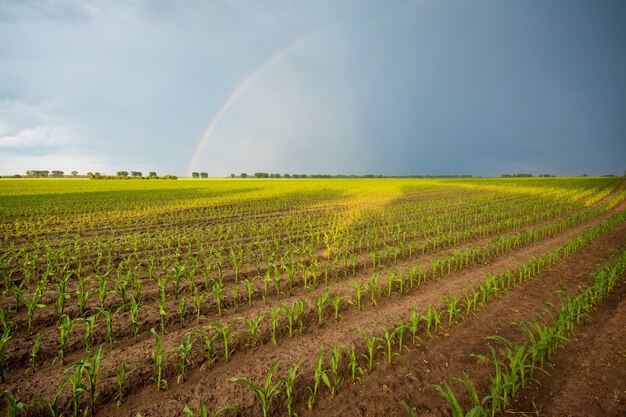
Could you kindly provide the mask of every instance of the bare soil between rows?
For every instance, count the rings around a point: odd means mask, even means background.
[[[426,341],[419,347],[397,358],[391,366],[378,366],[363,382],[342,390],[335,398],[325,397],[312,412],[301,412],[300,416],[408,416],[399,402],[404,400],[421,416],[450,416],[447,404],[431,386],[467,374],[475,384],[480,395],[487,395],[488,390],[490,366],[474,358],[471,354],[489,354],[485,337],[496,334],[518,341],[523,341],[522,333],[510,323],[531,319],[535,308],[542,305],[544,301],[558,301],[554,290],[578,291],[591,281],[590,271],[626,248],[626,225],[622,225],[570,258],[565,260],[503,296],[472,317],[448,329],[445,334]],[[600,306],[592,318],[592,322],[577,331],[577,336],[559,351],[550,377],[540,379],[542,385],[521,395],[512,414],[540,416],[624,416],[625,362],[626,333],[623,323],[626,294],[626,284],[622,283]],[[467,407],[469,403],[460,383],[452,385]]]

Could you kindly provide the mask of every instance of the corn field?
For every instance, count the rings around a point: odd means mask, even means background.
[[[175,181],[0,180],[0,375],[3,394],[0,407],[8,416],[161,415],[285,416],[344,415],[415,415],[492,416],[517,407],[513,399],[549,375],[560,345],[567,344],[578,326],[625,285],[626,211],[623,178],[444,179],[229,180]],[[615,398],[614,412],[624,408],[626,387],[607,387]]]

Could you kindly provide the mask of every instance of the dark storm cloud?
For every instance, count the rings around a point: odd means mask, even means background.
[[[375,1],[258,2],[80,1],[7,1],[0,5],[0,173],[8,174],[34,168],[94,170],[140,169],[185,174],[199,139],[213,118],[252,73],[256,77],[230,104],[201,150],[196,168],[217,176],[240,171],[411,174],[470,173],[476,175],[497,175],[510,172],[552,173],[562,175],[622,173],[626,165],[626,77],[626,25],[626,6],[620,1],[495,2]],[[298,46],[279,54],[295,41]],[[281,58],[264,67],[277,54]]]

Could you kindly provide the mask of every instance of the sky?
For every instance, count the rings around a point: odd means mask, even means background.
[[[194,170],[218,177],[240,172],[411,175],[469,174],[481,177],[513,173],[583,175],[623,174],[626,166],[626,7],[625,1],[491,1],[379,0],[91,0],[0,0],[0,175],[23,174],[29,169],[111,173],[123,170],[187,176]]]

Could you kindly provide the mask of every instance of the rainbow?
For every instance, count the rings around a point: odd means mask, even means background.
[[[203,148],[208,141],[212,133],[226,112],[241,95],[256,82],[263,73],[282,60],[288,55],[312,38],[327,30],[338,23],[333,22],[306,34],[290,43],[273,54],[250,74],[238,85],[224,102],[209,124],[196,146],[190,162],[187,169],[187,175],[190,177],[200,157]]]

